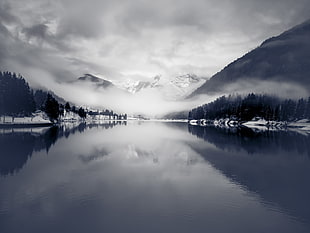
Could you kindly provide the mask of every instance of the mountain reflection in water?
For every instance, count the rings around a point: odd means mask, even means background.
[[[249,128],[230,128],[204,127],[189,125],[188,130],[190,133],[212,144],[219,149],[211,153],[205,151],[203,146],[198,146],[191,147],[201,155],[216,168],[236,183],[240,184],[248,190],[257,194],[262,197],[265,201],[280,206],[294,216],[297,216],[309,223],[310,221],[310,188],[309,184],[310,178],[310,136],[290,131],[268,131],[256,132]]]

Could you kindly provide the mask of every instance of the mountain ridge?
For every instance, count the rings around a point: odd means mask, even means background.
[[[92,83],[96,85],[96,87],[100,88],[105,88],[115,86],[112,82],[105,79],[100,78],[94,75],[87,73],[80,77],[78,79],[73,82],[87,82]]]
[[[196,76],[195,74],[185,74],[183,75],[176,76],[172,78],[163,77],[160,75],[155,76],[152,80],[148,81],[138,81],[128,80],[124,82],[119,83],[118,87],[124,89],[133,94],[148,90],[157,90],[163,94],[164,96],[170,100],[179,100],[184,98],[201,85],[202,85],[206,78]]]
[[[310,19],[284,32],[277,36],[267,39],[258,47],[249,52],[227,65],[220,71],[215,74],[200,87],[193,92],[189,97],[193,97],[200,94],[212,94],[223,91],[229,84],[234,84],[238,81],[261,81],[259,80],[267,81],[284,82],[301,85],[310,93]]]
[[[162,77],[161,75],[156,75],[153,79],[147,80],[131,80],[129,79],[125,81],[110,81],[96,76],[92,74],[87,73],[75,80],[70,82],[75,83],[83,84],[84,83],[89,84],[97,89],[101,90],[110,89],[126,92],[133,95],[147,91],[156,91],[169,100],[179,100],[184,98],[188,95],[198,87],[204,83],[205,79],[194,74],[186,74],[177,76],[173,78]]]

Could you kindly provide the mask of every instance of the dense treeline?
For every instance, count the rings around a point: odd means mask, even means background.
[[[126,120],[128,114],[120,115],[108,110],[95,112],[89,111],[81,107],[71,106],[69,102],[64,103],[64,100],[59,97],[53,95],[49,92],[41,90],[37,90],[34,92],[29,86],[29,85],[21,75],[16,75],[15,73],[7,72],[0,72],[0,116],[12,116],[14,121],[14,117],[21,117],[30,116],[37,110],[44,111],[49,118],[53,122],[57,122],[60,118],[65,116],[69,112],[75,113],[80,117],[84,119],[87,117],[87,114],[92,115],[109,115],[110,119],[119,120]]]
[[[69,102],[66,102],[66,104],[59,103],[55,97],[51,94],[42,90],[37,90],[34,95],[34,98],[36,103],[37,109],[44,111],[52,121],[56,121],[60,118],[58,117],[64,116],[66,112],[72,112],[78,115],[82,118],[86,118],[87,114],[86,110],[82,107],[78,108],[74,105],[71,107]]]
[[[15,73],[7,72],[0,72],[0,115],[9,115],[14,117],[19,116],[26,116],[31,114],[35,109],[35,103],[33,93],[28,84],[25,80],[21,75],[16,75]]]
[[[210,103],[198,107],[191,110],[188,116],[189,120],[193,119],[197,120],[199,119],[214,120],[224,118],[228,118],[241,121],[249,121],[256,117],[261,117],[267,120],[282,121],[291,121],[303,119],[310,119],[310,96],[307,100],[302,98],[298,100],[287,99],[283,100],[273,96],[265,95],[258,95],[251,93],[244,97],[240,96],[223,96]]]
[[[105,116],[109,118],[111,120],[127,120],[127,114],[118,114],[114,113],[111,109],[111,111],[107,109],[106,110],[98,111],[100,110],[94,111],[90,111],[87,113],[91,116]]]
[[[51,121],[57,121],[61,113],[61,106],[55,98],[49,93],[45,91],[37,90],[34,94],[33,91],[29,86],[29,85],[22,76],[15,73],[9,72],[0,72],[0,116],[7,116],[18,117],[22,117],[29,116],[36,110],[41,110],[45,112]],[[85,109],[79,110],[79,116],[86,118]]]

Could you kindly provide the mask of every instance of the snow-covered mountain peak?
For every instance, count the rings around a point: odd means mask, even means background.
[[[152,87],[158,86],[162,76],[160,75],[156,75],[158,76],[155,76],[152,83],[151,84]]]
[[[124,82],[119,82],[118,85],[119,88],[126,90],[131,93],[134,94],[145,89],[150,88],[154,88],[159,86],[159,83],[161,79],[161,75],[156,75],[153,80],[149,81],[143,81],[128,79]]]
[[[184,75],[178,76],[171,80],[171,83],[181,88],[188,88],[190,85],[198,83],[201,81],[201,78],[194,74],[186,74]]]
[[[205,81],[205,79],[198,76],[194,74],[186,74],[182,75],[172,78],[164,77],[160,75],[155,76],[154,78],[148,81],[139,81],[128,79],[123,82],[118,82],[118,87],[127,91],[133,94],[144,91],[148,90],[157,91],[167,99],[176,100],[184,97],[189,94],[202,85]]]

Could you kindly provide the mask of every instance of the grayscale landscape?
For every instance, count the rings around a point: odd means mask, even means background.
[[[66,0],[0,0],[0,233],[86,233],[108,232],[115,233],[196,233],[200,232],[223,233],[229,232],[246,233],[310,233],[310,2],[306,0],[219,1],[207,0],[186,1],[168,0],[149,1],[101,0],[78,1]]]

